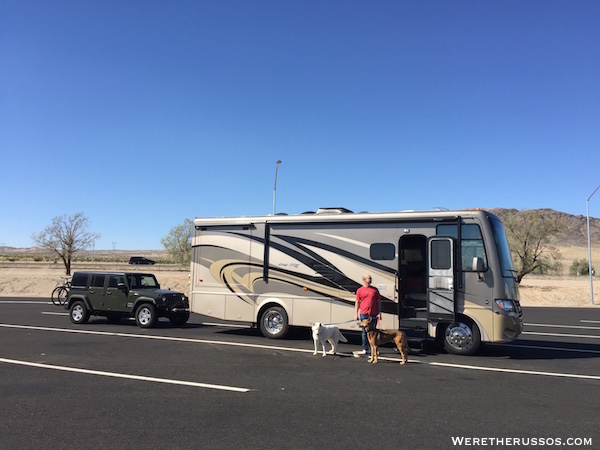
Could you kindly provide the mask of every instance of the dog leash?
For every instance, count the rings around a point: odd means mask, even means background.
[[[348,323],[356,321],[352,319],[353,320],[349,320],[344,322],[333,323],[325,324],[323,325],[339,325]]]

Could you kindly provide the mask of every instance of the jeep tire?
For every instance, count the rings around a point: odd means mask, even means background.
[[[71,305],[69,314],[71,319],[72,323],[77,324],[82,324],[87,322],[89,318],[90,314],[89,310],[86,307],[83,301],[77,300]]]
[[[169,316],[169,319],[172,325],[179,326],[183,325],[188,321],[190,316],[189,312],[184,312],[186,313],[179,313]]]
[[[154,306],[148,303],[144,303],[137,308],[135,312],[135,319],[138,326],[142,328],[149,328],[153,327],[156,323],[158,318]]]

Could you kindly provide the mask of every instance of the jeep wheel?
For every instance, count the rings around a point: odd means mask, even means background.
[[[78,300],[73,303],[70,309],[70,318],[73,324],[82,324],[87,322],[89,318],[90,314],[83,301]]]
[[[136,322],[138,326],[144,328],[148,328],[152,327],[156,324],[157,320],[157,315],[154,307],[150,304],[142,304],[136,311],[135,316]]]
[[[184,312],[186,313],[180,313],[170,316],[169,319],[172,325],[179,326],[183,325],[188,321],[189,317],[189,312]]]

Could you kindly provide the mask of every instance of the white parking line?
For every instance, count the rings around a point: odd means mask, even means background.
[[[0,300],[0,304],[44,304],[53,305],[52,301],[40,301],[12,300]]]
[[[567,325],[562,325],[542,324],[526,323],[523,325],[527,326],[540,327],[557,328],[578,329],[600,330],[600,327],[585,326]]]
[[[148,335],[144,335],[128,333],[97,331],[77,329],[69,329],[46,327],[21,325],[3,324],[0,323],[0,327],[7,328],[22,329],[80,334],[100,335],[144,339],[194,343],[213,344],[251,348],[255,348],[296,352],[311,352],[314,350],[299,349],[293,348],[254,344],[249,344],[234,342],[188,338]]]
[[[181,342],[198,343],[216,345],[223,345],[247,348],[254,348],[304,353],[312,353],[314,349],[304,349],[276,346],[211,340],[162,336],[146,335],[85,330],[20,325],[4,324],[0,323],[0,327],[8,328],[58,332],[111,336]],[[432,362],[420,361],[412,359],[409,363],[425,364],[426,365],[461,369],[520,374],[542,376],[583,379],[600,380],[600,376],[538,371],[490,367],[438,362]],[[400,362],[401,358],[381,357],[378,359]],[[573,335],[576,337],[582,337],[579,335]]]
[[[245,393],[251,389],[228,386],[210,384],[170,379],[152,377],[126,374],[121,373],[101,371],[77,368],[64,366],[60,366],[24,361],[0,358],[0,363],[12,364],[39,368],[78,373],[134,380],[152,382],[203,388],[229,391]]]
[[[556,377],[569,378],[583,379],[600,380],[600,376],[586,375],[562,373],[538,371],[508,369],[479,366],[475,366],[458,364],[454,364],[435,362],[426,362],[416,361],[419,363],[437,366],[468,369],[473,370],[497,372],[512,373],[531,375],[536,375]]]
[[[596,339],[600,339],[600,335],[587,335],[571,334],[553,333],[531,332],[522,332],[521,335],[536,335],[545,336],[562,337],[581,338]]]
[[[568,348],[560,347],[538,346],[529,345],[521,344],[492,344],[503,347],[520,348],[532,349],[541,350],[558,351],[571,352],[581,353],[600,354],[600,350],[580,349]]]

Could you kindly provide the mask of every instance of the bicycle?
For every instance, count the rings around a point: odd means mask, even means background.
[[[54,289],[52,292],[51,297],[53,304],[58,305],[64,305],[66,301],[71,285],[71,281],[69,277],[63,277],[63,284],[56,287]]]

